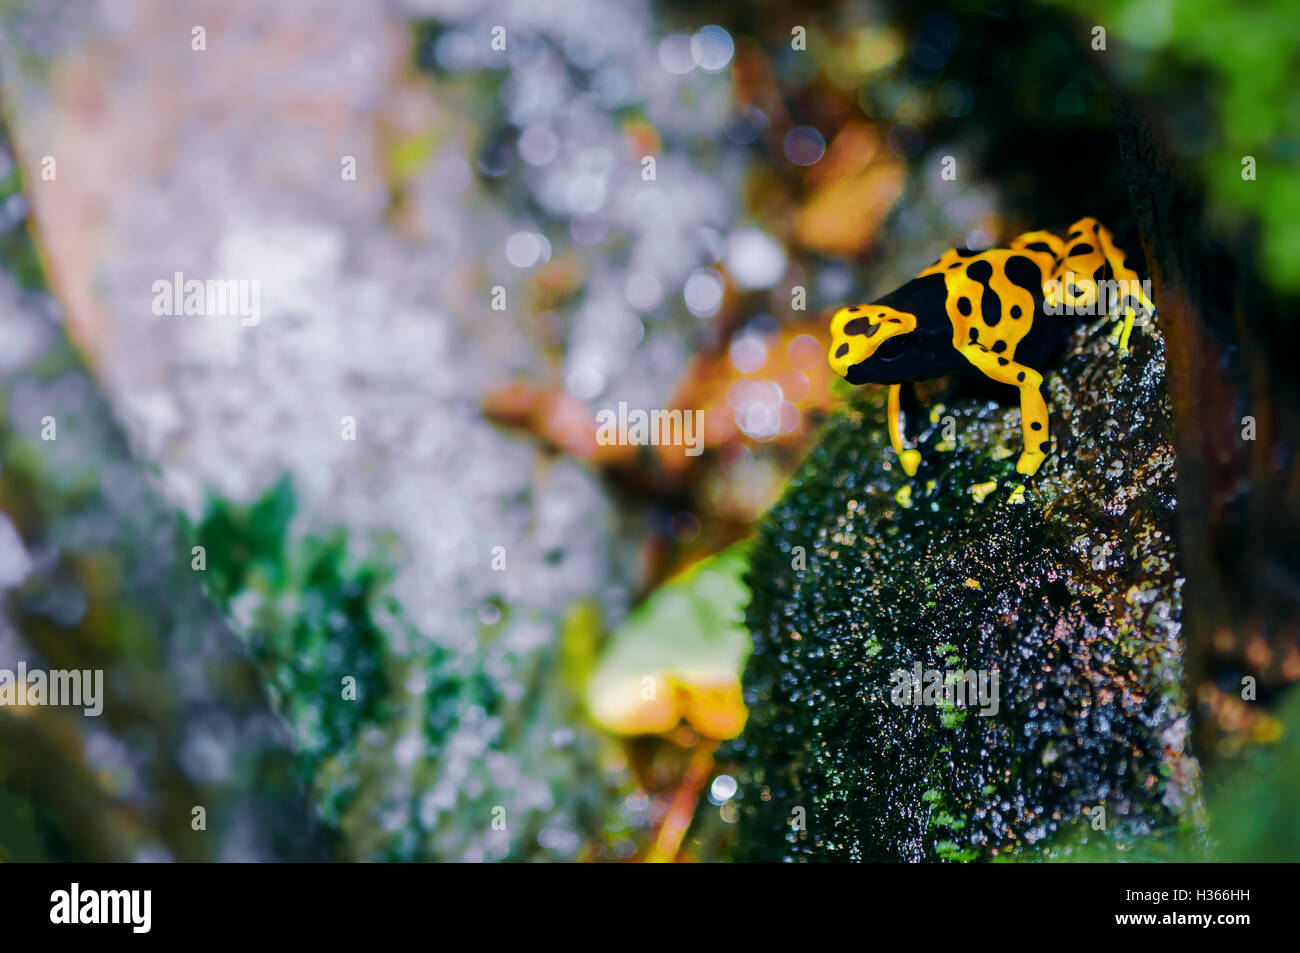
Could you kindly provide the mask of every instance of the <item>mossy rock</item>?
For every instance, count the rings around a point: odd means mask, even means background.
[[[1182,672],[1180,577],[1174,532],[1175,476],[1165,384],[1165,347],[1157,320],[1134,333],[1131,352],[1121,359],[1103,321],[1078,329],[1045,382],[1055,448],[1035,477],[1021,478],[1013,467],[1021,449],[1020,415],[1009,388],[1007,404],[981,394],[922,405],[929,419],[910,420],[924,459],[915,478],[906,477],[887,443],[883,388],[866,388],[827,429],[759,530],[748,579],[754,595],[746,617],[755,645],[743,679],[751,718],[733,753],[742,795],[736,857],[749,860],[957,860],[1165,855],[1199,841],[1203,820],[1197,764],[1188,751]],[[926,669],[998,672],[997,713],[953,705],[898,705],[890,675],[919,663]]]

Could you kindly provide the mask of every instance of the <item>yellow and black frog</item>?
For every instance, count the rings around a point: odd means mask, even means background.
[[[831,319],[830,367],[853,384],[888,383],[888,420],[891,442],[907,475],[915,475],[921,457],[916,450],[905,448],[898,420],[900,384],[958,373],[977,373],[1019,389],[1025,447],[1017,463],[1018,473],[1035,474],[1049,450],[1047,409],[1041,393],[1041,370],[1059,353],[1076,324],[1069,316],[1105,313],[1121,319],[1119,351],[1125,354],[1136,315],[1154,314],[1155,308],[1123,251],[1115,246],[1110,232],[1092,217],[1075,221],[1064,240],[1046,230],[1021,234],[1006,247],[983,250],[951,249],[916,277],[874,303],[840,308]]]

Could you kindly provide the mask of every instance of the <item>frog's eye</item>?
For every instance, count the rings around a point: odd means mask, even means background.
[[[879,330],[882,325],[879,321],[866,318],[858,318],[847,323],[843,329],[844,333],[848,335],[862,335],[866,337],[871,337]]]

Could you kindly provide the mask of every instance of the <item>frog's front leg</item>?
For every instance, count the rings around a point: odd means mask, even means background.
[[[900,422],[900,396],[901,384],[889,384],[887,412],[889,436],[894,450],[899,459],[905,473],[910,477],[916,474],[921,457],[917,450],[904,447]]]
[[[1041,374],[1031,368],[989,351],[980,345],[972,343],[958,349],[965,358],[980,371],[993,380],[1015,386],[1020,392],[1024,449],[1017,463],[1017,472],[1026,475],[1034,475],[1044,459],[1049,445],[1047,408],[1040,391],[1042,380]]]

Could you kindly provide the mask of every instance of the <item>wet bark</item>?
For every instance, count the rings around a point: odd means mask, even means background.
[[[1300,441],[1300,415],[1294,376],[1295,331],[1286,306],[1255,266],[1255,242],[1244,232],[1231,248],[1215,240],[1196,181],[1163,147],[1157,119],[1141,103],[1117,93],[1114,118],[1131,201],[1169,350],[1169,385],[1177,463],[1180,552],[1187,583],[1184,589],[1188,690],[1197,702],[1194,742],[1201,759],[1213,759],[1221,744],[1250,729],[1254,721],[1239,704],[1245,676],[1258,680],[1259,700],[1267,705],[1300,676],[1300,557],[1300,510],[1294,449]],[[1246,439],[1247,418],[1254,418],[1255,438]]]

